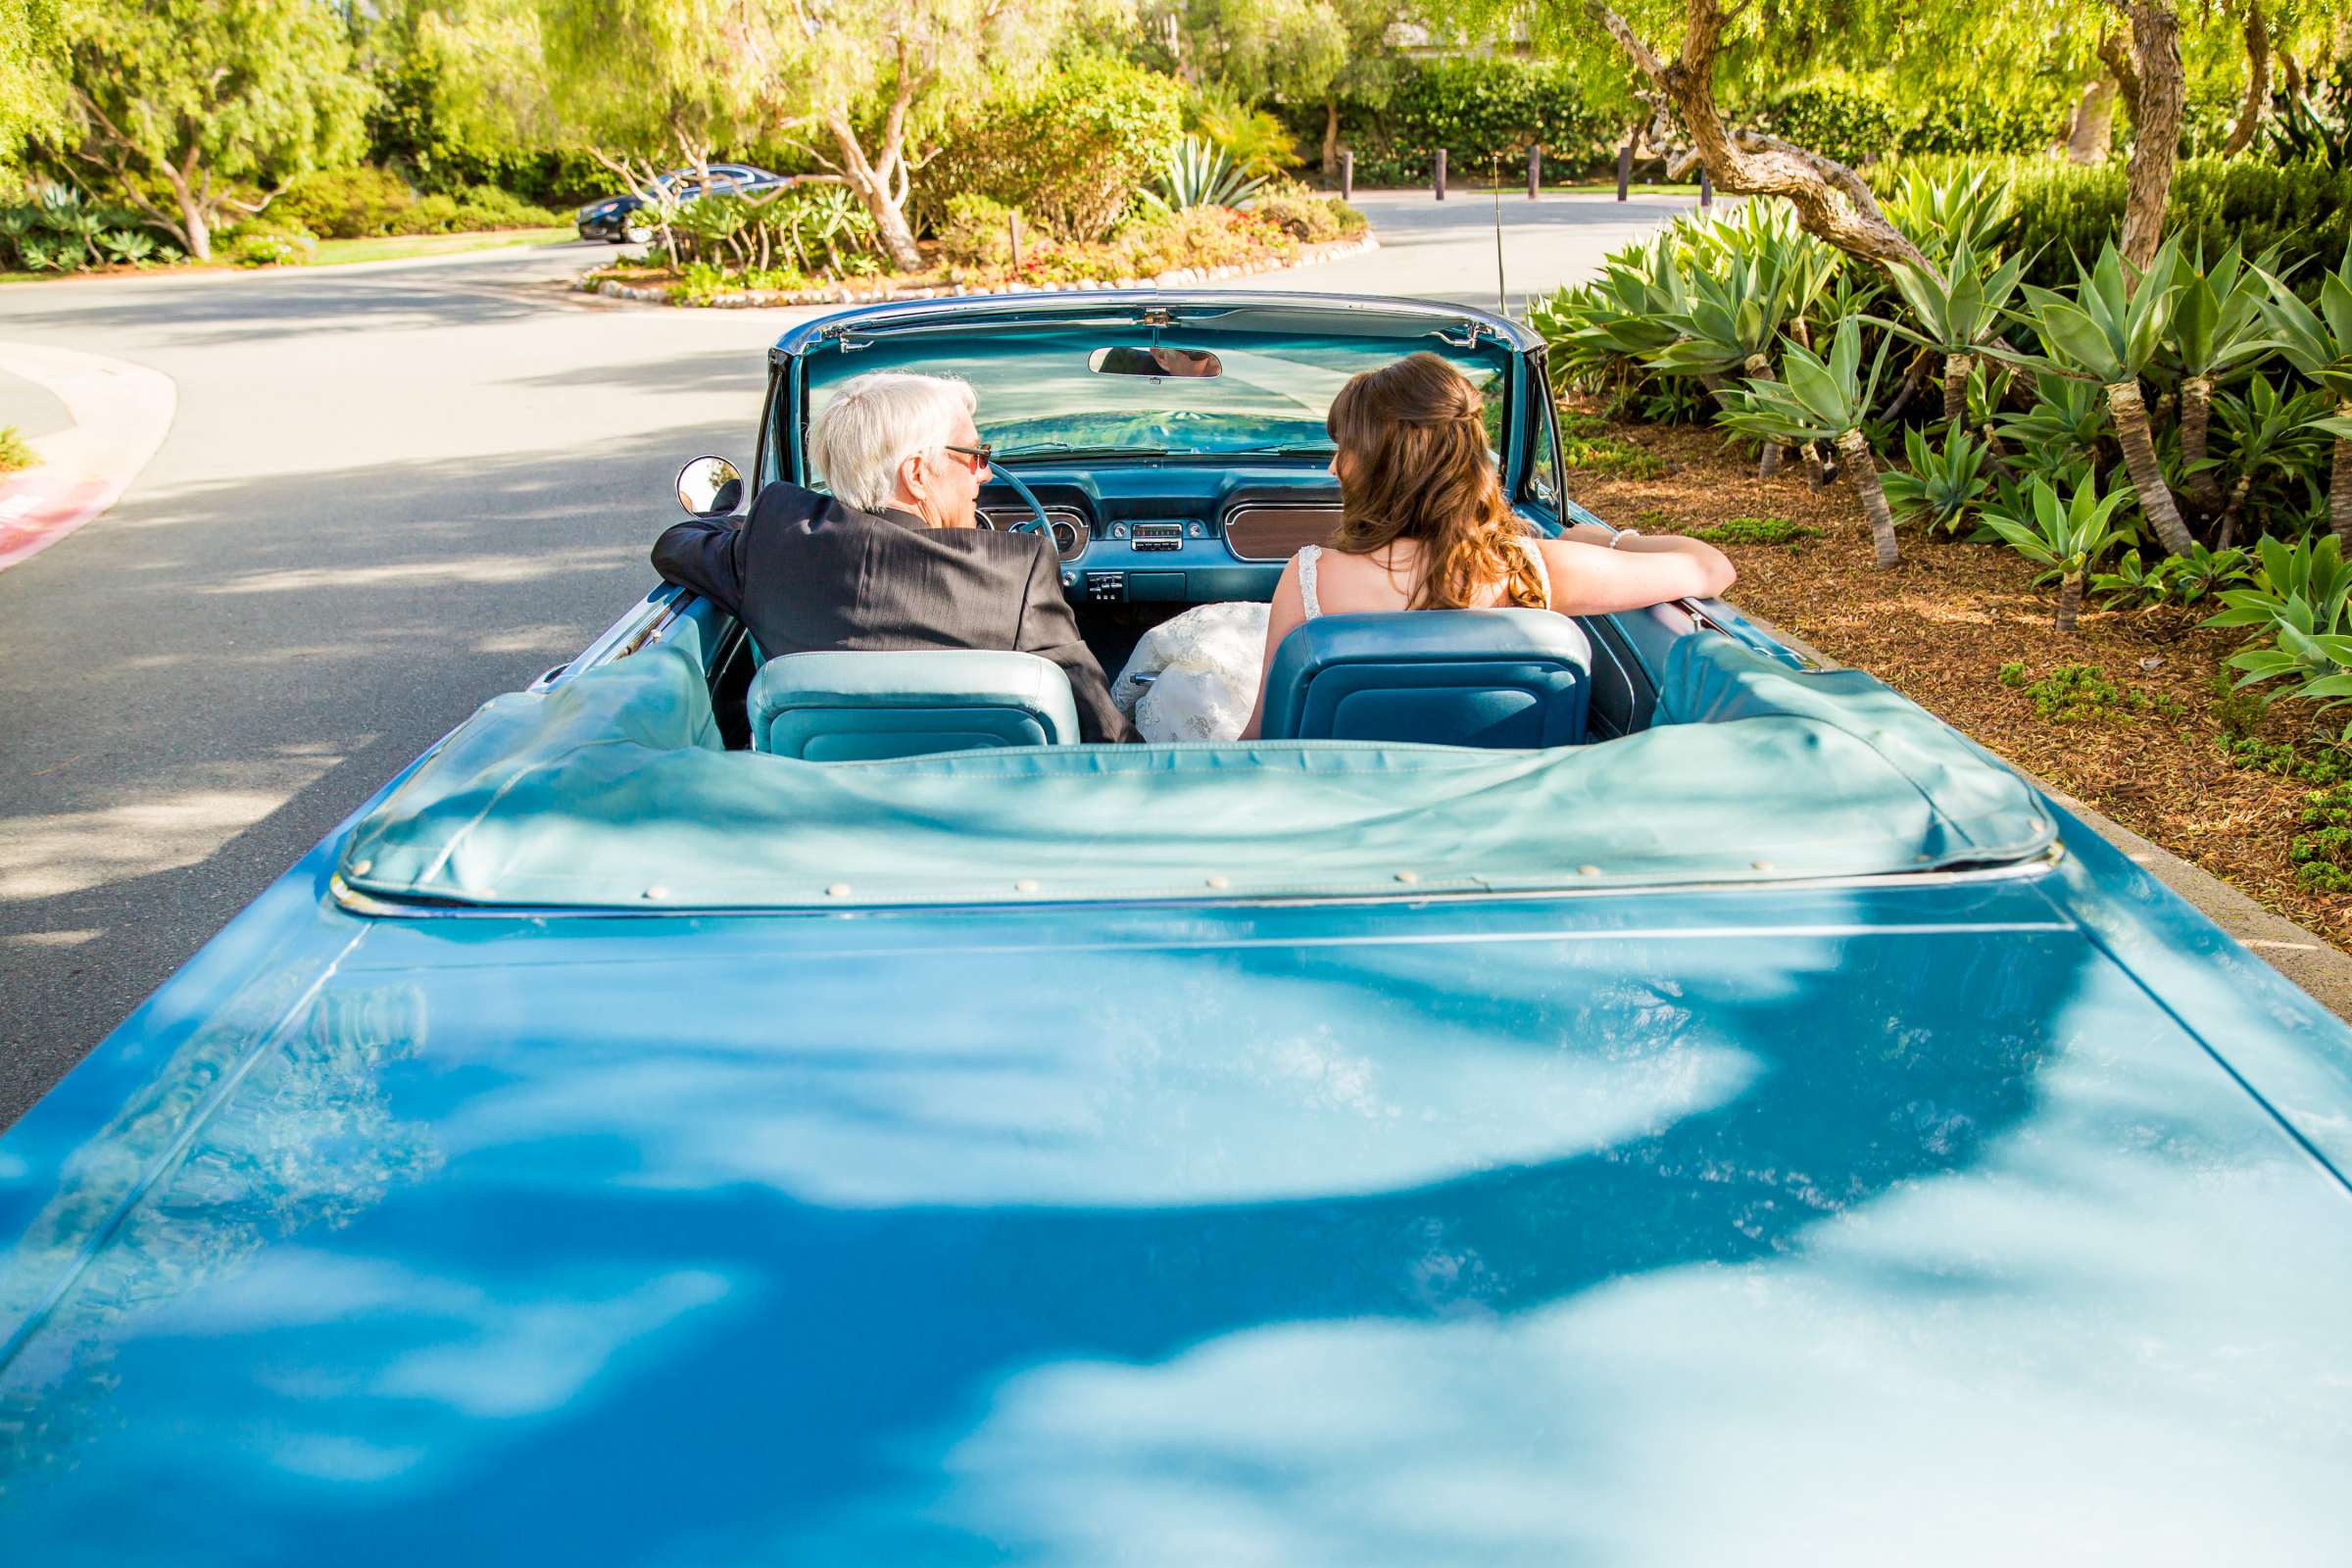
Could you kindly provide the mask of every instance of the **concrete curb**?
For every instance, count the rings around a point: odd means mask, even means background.
[[[2023,776],[2259,957],[2337,1016],[2352,1023],[2352,956],[2322,937],[2262,906],[2253,898],[2019,767]],[[1740,612],[1749,622],[1826,668],[1846,667],[1804,641],[1744,609]]]
[[[635,302],[686,308],[742,309],[861,304],[1077,290],[1084,291],[1177,287],[1288,271],[1368,252],[1378,247],[1377,238],[1369,229],[1357,238],[1307,246],[1293,260],[1263,267],[1229,266],[1171,270],[1150,278],[1088,279],[1054,288],[1019,283],[980,286],[957,284],[906,288],[837,284],[806,291],[749,290],[717,295],[688,306],[672,300],[664,289],[634,286],[612,279],[579,285],[583,291]]]
[[[65,405],[73,423],[30,443],[43,459],[39,466],[0,478],[0,570],[12,566],[50,547],[111,508],[158,449],[171,426],[176,404],[175,384],[161,372],[122,361],[65,349],[13,342],[0,345],[0,361],[13,372],[47,389]]]

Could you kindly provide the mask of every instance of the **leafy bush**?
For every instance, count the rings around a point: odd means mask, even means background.
[[[1821,537],[1825,531],[1819,526],[1794,523],[1788,519],[1773,516],[1739,516],[1715,524],[1698,526],[1690,530],[1693,535],[1718,545],[1778,545],[1798,549]]]
[[[1906,430],[1905,443],[1910,472],[1889,472],[1882,481],[1889,504],[1899,518],[1925,520],[1928,526],[1957,533],[1990,487],[1984,469],[1985,448],[1955,420],[1947,426],[1941,450],[1933,446],[1919,428]]]
[[[274,223],[252,223],[237,228],[227,247],[227,259],[234,265],[249,268],[307,265],[316,258],[317,242],[316,237],[302,229]]]
[[[321,171],[299,176],[268,211],[270,215],[324,238],[350,239],[391,233],[399,216],[415,206],[416,198],[401,177],[380,169],[363,168]]]
[[[1032,216],[1049,235],[1067,240],[1097,240],[1108,233],[1126,212],[1140,187],[1180,140],[1182,88],[1175,80],[1122,61],[1089,56],[1032,77],[1003,79],[973,107],[942,127],[942,148],[916,176],[909,217],[920,226],[935,227],[946,219],[948,202],[958,194],[982,195]]]
[[[2174,699],[2121,686],[2110,677],[2103,665],[2063,664],[2040,678],[2027,681],[2022,662],[2003,666],[2001,683],[2023,691],[2033,702],[2036,715],[2048,722],[2066,723],[2112,718],[2129,719],[2132,714],[2152,711],[2175,721],[2186,715],[2186,708]]]
[[[1336,199],[1315,193],[1296,181],[1280,180],[1262,186],[1250,205],[1257,217],[1290,232],[1296,238],[1308,243],[1322,243],[1348,237],[1363,231],[1368,223],[1361,213]]]
[[[27,200],[0,205],[0,267],[34,271],[67,272],[122,262],[135,262],[160,254],[160,247],[146,231],[147,220],[133,209],[89,201],[72,187],[50,183],[34,190]]]
[[[1245,104],[1230,88],[1211,82],[1192,94],[1185,107],[1184,127],[1214,145],[1247,174],[1261,177],[1277,175],[1301,164],[1292,132],[1275,114]]]
[[[1498,159],[1507,180],[1530,145],[1543,147],[1548,169],[1565,172],[1594,164],[1619,127],[1614,115],[1594,108],[1573,66],[1503,59],[1450,58],[1406,64],[1384,103],[1344,100],[1341,106],[1342,140],[1355,151],[1355,180],[1365,186],[1419,184],[1430,178],[1436,148],[1447,150],[1452,176],[1465,180],[1489,178]],[[1324,108],[1318,102],[1283,106],[1295,134],[1304,143],[1320,141]]]
[[[813,183],[758,196],[715,194],[666,208],[662,216],[668,230],[672,262],[684,267],[699,263],[762,271],[785,266],[806,276],[839,277],[875,270],[870,263],[877,233],[870,213],[844,185]]]
[[[16,424],[0,426],[0,472],[15,472],[37,466],[42,461]]]
[[[998,268],[1009,265],[1011,258],[1011,221],[1017,211],[988,196],[965,191],[951,198],[936,232],[942,258],[954,265]]]
[[[1897,150],[1904,125],[1887,87],[1876,80],[1834,74],[1781,87],[1766,101],[1757,117],[1763,128],[1817,153],[1856,166]]]

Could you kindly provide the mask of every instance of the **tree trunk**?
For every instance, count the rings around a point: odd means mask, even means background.
[[[167,165],[165,173],[180,216],[178,237],[191,260],[201,264],[212,260],[211,227],[203,208],[188,180],[177,171]]]
[[[1900,560],[1894,520],[1867,441],[1859,429],[1848,429],[1837,438],[1837,446],[1862,501],[1873,541],[1876,564],[1882,568],[1891,567]]]
[[[1587,0],[1587,11],[1613,36],[1638,69],[1669,98],[1690,134],[1716,187],[1724,193],[1779,195],[1790,201],[1804,230],[1844,252],[1890,270],[1897,262],[1926,270],[1926,259],[1913,243],[1888,221],[1866,184],[1849,167],[1778,138],[1750,132],[1735,136],[1722,119],[1713,91],[1714,69],[1728,19],[1719,0],[1690,0],[1679,57],[1670,62],[1661,59],[1623,17],[1601,0]]]
[[[2338,436],[2333,442],[2329,495],[2329,515],[2331,529],[2345,548],[2352,549],[2352,438]],[[2338,404],[2338,416],[2352,417],[2352,399]]]
[[[895,137],[886,141],[880,160],[868,160],[855,128],[845,117],[831,117],[826,122],[842,155],[842,171],[845,180],[866,208],[875,224],[878,240],[894,267],[904,271],[919,270],[921,259],[904,210],[904,193],[892,176],[900,172],[901,149]]]
[[[1783,456],[1783,448],[1777,443],[1767,440],[1763,445],[1758,471],[1758,478],[1772,478],[1777,474]],[[1769,382],[1778,381],[1768,358],[1760,353],[1749,355],[1743,366],[1751,379]]]
[[[2113,383],[2105,387],[2126,465],[2143,512],[2169,555],[2188,555],[2193,541],[2164,479],[2152,440],[2147,412],[2136,380]]]
[[[2217,549],[2227,550],[2234,547],[2239,513],[2250,490],[2252,476],[2250,472],[2240,476],[2233,486],[2228,502],[2223,512]]]
[[[1946,421],[1965,420],[1967,413],[1967,383],[1974,365],[1974,357],[1968,354],[1953,354],[1946,357],[1943,389],[1943,416]]]
[[[2132,148],[2129,164],[2127,208],[2121,246],[2123,256],[2134,271],[2144,271],[2160,247],[2166,203],[2174,173],[2185,101],[2185,75],[2180,49],[2180,22],[2170,0],[2131,0],[2128,9],[2132,31]]]
[[[2247,0],[2244,29],[2249,65],[2249,82],[2239,115],[2222,150],[2224,157],[2234,156],[2245,149],[2250,143],[2269,99],[2270,48],[2268,29],[2259,0]]]
[[[1321,172],[1327,182],[1337,180],[1339,168],[1340,108],[1336,96],[1325,99],[1325,118],[1321,148]]]
[[[2060,592],[2055,618],[2055,629],[2061,633],[2074,633],[2077,629],[2084,583],[2083,574],[2071,572],[2062,575]]]
[[[2186,489],[2199,507],[2210,514],[2218,510],[2224,499],[2212,469],[2196,467],[2208,457],[2211,403],[2214,386],[2211,376],[2191,375],[2182,379],[2180,394],[2180,425]]]
[[[2117,83],[2113,75],[2101,74],[2086,85],[2077,105],[2065,145],[2065,151],[2071,163],[2078,165],[2094,165],[2106,161],[2111,145]]]

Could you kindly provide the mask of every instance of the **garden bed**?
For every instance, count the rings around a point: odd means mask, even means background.
[[[1189,286],[1270,273],[1318,264],[1374,249],[1378,240],[1368,228],[1352,236],[1317,243],[1278,237],[1253,248],[1244,260],[1162,270],[1149,274],[1107,272],[1103,275],[1071,275],[1068,266],[955,266],[942,261],[919,272],[846,278],[794,289],[733,288],[690,277],[668,268],[616,267],[594,270],[582,278],[579,287],[603,295],[648,303],[717,308],[752,308],[866,303],[1047,291]]]
[[[2341,823],[2303,819],[2351,798],[2352,758],[2316,743],[2311,707],[2282,701],[2266,712],[2251,695],[2228,692],[2224,661],[2245,641],[2242,631],[2198,629],[2196,614],[2176,610],[2114,612],[2085,607],[2078,633],[2060,636],[2051,624],[2055,591],[2034,588],[2034,568],[2010,550],[1902,532],[1903,564],[1877,570],[1858,503],[1845,484],[1815,493],[1801,471],[1765,481],[1712,430],[1646,425],[1612,427],[1609,437],[1583,443],[1568,487],[1581,503],[1616,525],[1716,538],[1740,571],[1732,601],[1811,643],[1830,658],[1874,673],[2010,761],[2091,806],[2342,948],[2352,949],[2352,896],[2325,890],[2341,872],[2298,870],[2343,851]],[[2336,803],[2313,802],[2323,784],[2336,792]]]

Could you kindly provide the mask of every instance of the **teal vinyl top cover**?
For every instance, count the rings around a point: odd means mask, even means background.
[[[1401,895],[1873,875],[2024,859],[2049,848],[2055,826],[2029,786],[1876,681],[1790,672],[1722,638],[1690,638],[1678,650],[1654,729],[1603,744],[1524,752],[1337,742],[1018,748],[875,762],[818,763],[721,749],[701,669],[687,653],[659,645],[538,693],[502,696],[485,705],[357,827],[339,868],[347,887],[374,897],[505,906],[796,908],[1121,899]]]

